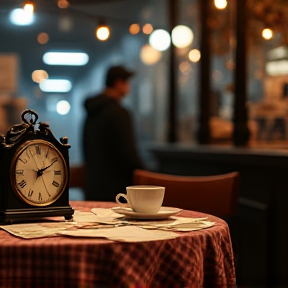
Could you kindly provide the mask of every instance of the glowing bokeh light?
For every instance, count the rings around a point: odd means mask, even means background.
[[[133,24],[131,24],[129,28],[129,32],[133,35],[135,35],[139,33],[140,32],[140,28],[139,24],[135,23]]]
[[[52,65],[59,65],[78,66],[82,66],[87,64],[89,60],[89,58],[88,54],[81,52],[46,52],[43,56],[43,60],[45,64]]]
[[[171,40],[170,35],[167,31],[162,29],[157,29],[159,30],[155,30],[150,34],[149,39],[149,44],[155,49],[159,51],[163,51],[167,50],[170,46],[171,44]]]
[[[214,4],[216,8],[221,10],[226,8],[227,6],[227,0],[214,0]]]
[[[39,44],[46,44],[49,40],[49,35],[47,33],[41,32],[43,33],[39,33],[37,36],[37,40]]]
[[[67,32],[71,31],[73,27],[74,24],[72,18],[70,16],[66,15],[62,15],[59,19],[58,22],[58,26],[60,31]]]
[[[181,62],[179,66],[179,70],[182,72],[180,73],[187,74],[192,71],[190,63],[188,61],[184,61],[182,62]]]
[[[72,86],[72,84],[70,80],[64,79],[48,79],[41,81],[39,84],[40,89],[44,92],[61,92],[63,93],[68,92],[71,90]]]
[[[201,54],[199,50],[197,49],[193,49],[189,52],[188,56],[190,61],[193,62],[198,62],[200,60],[201,56]]]
[[[28,11],[28,12],[21,8],[17,8],[17,9],[12,10],[9,16],[10,22],[15,25],[23,26],[30,25],[34,22],[34,14]]]
[[[68,101],[64,100],[62,100],[57,103],[56,108],[57,113],[61,115],[65,115],[69,113],[71,107]]]
[[[24,5],[23,10],[30,13],[33,13],[34,9],[34,7],[33,3],[29,2],[25,4]]]
[[[179,48],[184,48],[190,45],[191,45],[192,42],[194,38],[194,35],[192,31],[189,27],[183,25],[179,25],[174,28],[173,28],[171,36],[172,37],[172,41],[175,46]]]
[[[142,29],[143,33],[147,35],[151,34],[153,31],[153,26],[150,24],[148,23],[144,25]]]
[[[150,46],[150,45],[147,44],[143,46],[140,53],[140,58],[143,63],[147,65],[152,65],[156,63],[161,59],[162,53],[159,51]]]
[[[267,28],[265,29],[263,29],[262,33],[262,37],[267,40],[270,40],[273,36],[273,31],[271,29]]]
[[[69,1],[65,0],[58,0],[57,4],[60,9],[67,9],[68,8],[70,4]]]
[[[99,41],[104,41],[108,39],[110,35],[110,29],[106,26],[101,26],[96,29],[96,35],[97,39],[101,40]]]
[[[37,83],[39,83],[44,80],[47,79],[48,79],[48,73],[44,70],[35,70],[34,72],[33,70],[32,76],[32,80]]]

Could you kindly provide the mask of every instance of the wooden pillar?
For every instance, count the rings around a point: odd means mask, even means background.
[[[170,51],[169,64],[169,85],[168,89],[169,93],[168,106],[168,142],[172,143],[177,141],[177,77],[175,64],[176,60],[176,50],[175,46],[171,43]],[[172,30],[178,23],[178,9],[177,0],[168,0],[168,13],[169,29],[170,35]]]
[[[233,142],[235,146],[243,146],[247,145],[250,135],[250,134],[247,122],[247,109],[246,105],[247,97],[247,43],[246,32],[247,28],[246,9],[246,0],[233,0],[236,1],[236,41],[237,42],[235,60],[235,73],[234,78],[235,88],[234,111],[233,121],[234,123],[233,138]]]
[[[208,25],[209,9],[209,0],[199,0],[200,8],[200,20],[202,28],[201,35],[201,39],[200,48],[201,52],[200,71],[200,89],[199,112],[199,127],[197,133],[197,141],[201,144],[208,144],[210,141],[210,134],[211,134],[209,121],[210,117],[210,88],[211,84],[210,77],[210,46],[209,41],[210,33],[210,29]]]

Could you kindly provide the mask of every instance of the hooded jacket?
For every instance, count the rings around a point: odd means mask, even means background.
[[[109,201],[115,201],[116,194],[126,192],[126,187],[133,184],[133,170],[139,168],[143,168],[143,165],[138,155],[136,147],[133,127],[130,114],[125,108],[120,105],[118,101],[108,96],[103,93],[86,100],[84,105],[87,112],[87,116],[84,125],[83,145],[84,151],[84,157],[87,169],[87,177],[86,200]]]

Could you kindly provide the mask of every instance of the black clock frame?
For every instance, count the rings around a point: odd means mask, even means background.
[[[31,110],[25,110],[22,114],[23,123],[12,126],[5,136],[0,136],[0,218],[0,222],[9,223],[31,219],[55,216],[64,216],[66,220],[71,220],[74,213],[74,211],[69,204],[69,183],[70,179],[69,158],[68,150],[71,146],[68,143],[68,138],[66,137],[61,138],[59,142],[52,133],[47,123],[40,122],[38,128],[36,128],[36,122],[38,118],[37,113]],[[26,142],[32,140],[44,140],[54,145],[61,153],[67,166],[67,176],[68,178],[62,194],[56,201],[46,206],[33,206],[20,199],[12,187],[10,168],[12,164],[13,158],[20,146]],[[27,114],[31,114],[31,119],[29,123],[25,118]]]

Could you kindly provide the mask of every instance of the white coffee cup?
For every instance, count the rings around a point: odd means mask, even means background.
[[[126,187],[127,194],[119,193],[116,197],[116,202],[123,206],[130,206],[133,211],[141,213],[157,213],[160,209],[162,205],[164,197],[165,191],[165,187],[150,185],[136,185],[132,186]],[[119,199],[121,197],[125,198],[128,204],[121,203]]]

